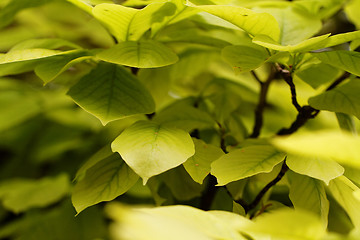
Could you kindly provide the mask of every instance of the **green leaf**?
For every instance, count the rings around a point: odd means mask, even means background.
[[[45,207],[55,203],[67,195],[70,189],[70,183],[68,175],[64,174],[61,174],[56,177],[46,177],[38,180],[26,179],[18,179],[6,180],[0,183],[0,199],[2,200],[3,206],[7,209],[17,213],[23,212],[31,208],[38,207]]]
[[[330,180],[334,179],[340,176],[344,173],[344,168],[332,159],[324,159],[320,157],[312,156],[304,156],[300,155],[288,154],[286,161],[289,168],[295,172],[315,178],[324,181],[328,185]]]
[[[189,132],[195,129],[211,128],[216,124],[210,115],[206,112],[196,108],[184,101],[179,101],[172,104],[161,111],[157,113],[153,120],[167,126],[179,128]]]
[[[336,179],[335,179],[330,182],[329,189],[332,195],[343,208],[347,213],[352,221],[355,227],[358,228],[360,227],[360,199],[358,199],[355,195],[356,192],[360,190],[357,186],[353,184],[350,180],[343,176],[340,177]]]
[[[224,154],[222,150],[218,147],[211,145],[207,144],[201,140],[193,138],[195,146],[195,154],[191,157],[183,164],[186,170],[190,175],[195,182],[202,184],[205,177],[210,173],[211,167],[210,168],[211,163],[219,158]]]
[[[109,49],[100,52],[97,56],[101,60],[117,64],[140,68],[152,68],[165,66],[173,64],[178,61],[178,57],[173,51],[162,44],[158,42],[152,41],[140,41],[136,42],[130,41],[120,43],[116,45]]]
[[[92,13],[94,16],[96,18],[106,26],[112,34],[116,37],[118,41],[134,41],[139,40],[144,33],[151,28],[152,24],[160,23],[164,21],[164,17],[168,16],[172,16],[176,11],[177,7],[174,3],[170,2],[164,2],[160,3],[151,3],[144,8],[139,10],[134,8],[127,7],[117,4],[108,4],[106,3],[97,5],[93,8]]]
[[[170,239],[174,240],[193,239],[199,240],[220,239],[228,239],[243,240],[248,239],[241,235],[238,229],[251,221],[239,215],[230,212],[214,211],[207,212],[188,206],[171,206],[152,208],[131,208],[118,204],[112,204],[107,206],[106,212],[115,222],[112,227],[112,234],[119,239],[124,239],[124,238],[136,240],[145,239],[167,240]]]
[[[263,237],[261,239],[267,237],[278,240],[301,240],[305,239],[310,240],[316,240],[321,239],[325,234],[325,229],[322,223],[319,218],[315,215],[307,211],[295,210],[287,208],[283,208],[271,212],[262,214],[254,220],[255,224],[249,225],[244,229],[250,233],[256,233]]]
[[[151,96],[143,85],[130,73],[124,68],[116,65],[105,63],[100,63],[95,69],[85,76],[77,83],[71,87],[68,93],[77,104],[101,120],[102,124],[107,124],[108,122],[136,114],[152,113],[154,110],[154,103]]]
[[[325,227],[327,226],[328,221],[329,205],[329,201],[327,200],[325,188],[324,183],[318,180],[305,176],[291,172],[287,174],[289,180],[290,186],[290,191],[289,195],[290,199],[293,204],[295,209],[302,209],[314,213],[320,217]]]
[[[76,184],[73,190],[72,197],[72,202],[78,214],[79,213],[88,207],[103,201],[111,201],[131,188],[137,181],[139,177],[128,167],[118,154],[112,152],[110,147],[106,147],[91,158],[80,170],[77,175],[78,182]]]
[[[44,84],[46,84],[52,81],[57,78],[60,74],[64,72],[71,67],[77,64],[78,63],[89,60],[94,58],[91,56],[83,56],[86,55],[84,52],[79,52],[70,55],[56,56],[53,57],[47,61],[43,62],[36,66],[34,70],[37,76],[39,77],[43,80]]]
[[[72,53],[77,50],[62,52],[57,50],[39,49],[24,49],[22,50],[17,50],[11,51],[6,54],[0,56],[0,76],[4,76],[12,74],[17,74],[25,72],[30,71],[38,64],[48,59],[53,56]]]
[[[177,200],[182,201],[187,201],[192,199],[196,197],[200,197],[204,189],[204,185],[201,185],[193,180],[188,173],[183,167],[184,166],[180,166],[165,172],[157,177],[162,180],[165,185],[169,188],[172,194]]]
[[[259,173],[263,173],[270,172],[273,168],[277,164],[284,160],[285,154],[276,150],[276,149],[271,146],[265,145],[255,145],[257,146],[252,146],[241,148],[222,156],[211,164],[211,173],[216,177],[218,181],[218,185],[224,185],[231,182],[255,175]]]
[[[272,143],[278,148],[289,153],[294,154],[304,155],[312,157],[320,157],[322,160],[333,159],[340,163],[347,164],[355,167],[360,168],[360,138],[349,134],[350,133],[335,131],[317,131],[313,132],[307,132],[299,134],[294,134],[287,137],[277,137],[272,140]]]
[[[271,49],[280,51],[297,52],[305,52],[316,49],[322,48],[323,43],[330,35],[331,34],[327,34],[315,37],[314,37],[301,42],[294,45],[282,45],[278,43],[272,39],[267,36],[263,35],[258,35],[253,38],[253,42],[261,46]]]
[[[309,104],[313,107],[320,110],[325,110],[344,113],[356,116],[360,120],[360,102],[359,100],[360,82],[358,79],[353,79],[340,86],[333,89],[329,91],[324,92],[319,95],[312,97],[308,100]]]
[[[214,5],[208,5],[196,6],[192,5],[190,6],[209,13],[221,18],[237,26],[253,36],[260,35],[265,35],[271,38],[275,41],[278,41],[280,36],[280,30],[277,22],[275,18],[271,15],[267,13],[257,13],[249,9],[241,7],[236,6]]]
[[[316,89],[317,88],[323,84],[335,81],[336,79],[342,71],[336,68],[335,68],[328,64],[322,63],[318,63],[320,64],[311,64],[305,68],[305,67],[295,71],[295,76],[299,78],[303,81],[307,83],[312,87]]]
[[[170,1],[165,3],[152,17],[151,33],[151,37],[153,37],[163,28],[168,25],[173,24],[180,21],[185,19],[199,12],[198,11],[197,9],[191,8],[185,5],[183,0],[172,0]]]
[[[0,93],[1,91],[0,100],[0,132],[15,126],[35,116],[43,111],[42,106],[40,103],[40,98],[34,90],[24,84],[18,84],[12,80],[8,80],[2,79],[0,82]]]
[[[346,114],[338,112],[337,111],[336,115],[338,123],[340,128],[353,134],[353,135],[357,135],[356,123],[355,122],[353,116]]]
[[[255,69],[259,67],[269,58],[269,54],[264,48],[255,46],[234,45],[236,46],[228,46],[222,49],[222,56],[231,66],[236,68],[240,71],[250,71]]]
[[[88,1],[84,0],[66,0],[70,2],[79,8],[85,11],[90,14],[92,14],[92,9],[93,9],[91,4]]]
[[[119,153],[127,164],[143,179],[144,185],[149,178],[176,167],[183,163],[195,153],[194,144],[189,134],[182,130],[163,126],[154,122],[142,121],[138,121],[123,131],[113,142],[111,146],[113,151],[115,151]]]
[[[326,48],[338,45],[355,40],[360,39],[360,30],[358,31],[348,32],[340,34],[337,34],[328,38],[325,42],[325,46],[322,47],[325,48]]]
[[[26,40],[17,44],[10,49],[9,51],[21,50],[28,49],[49,49],[53,50],[62,48],[77,49],[81,49],[81,47],[80,46],[76,44],[63,39],[57,38],[43,38],[39,39],[32,39]]]
[[[322,29],[322,24],[321,20],[317,17],[311,17],[307,14],[302,13],[296,9],[291,5],[285,7],[260,7],[258,11],[263,11],[273,15],[280,27],[280,37],[278,42],[277,39],[272,38],[274,40],[284,46],[295,46],[318,33]]]
[[[343,70],[351,73],[355,75],[360,76],[360,53],[351,51],[340,50],[338,51],[332,51],[317,53],[312,53],[312,54],[324,63],[328,64],[332,66]]]
[[[345,5],[344,10],[346,14],[350,21],[354,23],[358,30],[360,27],[360,17],[358,13],[358,9],[360,8],[360,1],[358,0],[352,0]]]

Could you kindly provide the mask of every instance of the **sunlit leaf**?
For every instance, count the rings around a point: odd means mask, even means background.
[[[360,76],[360,53],[352,51],[339,50],[337,51],[330,51],[317,53],[313,53],[313,56],[317,57],[319,59],[323,62],[332,66],[343,70],[351,73],[355,75]]]
[[[112,150],[118,152],[124,160],[143,180],[144,184],[146,183],[149,178],[176,167],[183,163],[195,153],[194,144],[189,134],[182,130],[163,126],[157,123],[144,121],[139,121],[134,124],[123,131],[112,143]]]
[[[73,190],[72,197],[72,202],[77,212],[79,213],[88,207],[103,201],[110,201],[129,190],[137,181],[139,177],[131,170],[119,156],[117,153],[112,153],[112,152],[109,146],[92,157],[83,167],[78,174],[83,175],[78,180]]]
[[[136,42],[130,41],[120,43],[109,49],[100,52],[97,56],[101,60],[117,64],[140,68],[152,68],[165,66],[170,65],[178,61],[178,57],[173,51],[162,44],[158,42],[152,41],[140,41]]]
[[[329,201],[327,200],[324,183],[318,180],[309,177],[294,173],[288,173],[288,177],[290,184],[290,191],[289,196],[295,208],[296,209],[300,209],[307,210],[318,215],[321,219],[326,228],[328,221],[329,205]]]
[[[238,45],[234,46],[228,46],[222,49],[222,56],[231,66],[236,68],[240,71],[250,71],[255,69],[262,65],[267,59],[269,56],[268,52],[263,48],[255,46],[246,46]]]
[[[218,239],[226,239],[245,240],[246,238],[241,235],[238,230],[242,225],[249,224],[250,221],[244,217],[233,213],[219,212],[208,212],[187,206],[170,206],[154,208],[131,208],[120,205],[113,204],[108,206],[107,211],[108,215],[115,221],[110,230],[114,239],[134,239],[132,240],[149,239],[165,240],[172,239],[176,240],[191,239],[203,240]]]
[[[45,207],[58,201],[64,197],[69,192],[70,188],[70,183],[68,175],[64,174],[61,174],[55,177],[46,177],[38,180],[28,179],[16,179],[4,181],[0,182],[0,198],[2,201],[4,207],[16,213],[19,213],[35,207]]]
[[[175,14],[177,7],[174,3],[170,2],[164,2],[160,3],[152,3],[148,5],[142,9],[138,9],[127,7],[117,4],[108,4],[106,3],[97,5],[93,8],[92,12],[95,17],[106,26],[113,35],[120,41],[124,41],[139,40],[142,35],[154,24],[159,23],[158,27],[161,27],[163,21],[166,16],[171,16]]]
[[[219,17],[237,26],[253,36],[260,35],[265,35],[271,38],[275,41],[278,41],[280,36],[280,30],[277,22],[273,16],[267,13],[257,13],[249,9],[236,6],[214,5],[205,5],[197,6],[191,5],[196,8],[214,15]]]
[[[312,240],[322,239],[325,234],[325,230],[322,223],[318,217],[310,212],[298,210],[288,209],[285,208],[262,214],[258,217],[254,219],[255,224],[247,226],[245,229],[251,233],[256,233],[262,235],[263,237],[268,236],[272,239],[283,240],[301,240],[305,239]]]
[[[354,195],[359,189],[358,187],[345,177],[343,176],[342,176],[336,179],[335,179],[330,182],[329,189],[332,195],[337,201],[344,209],[349,216],[353,223],[355,227],[359,228],[360,226],[360,199],[359,199]]]
[[[295,172],[315,178],[324,181],[328,185],[330,180],[334,179],[340,176],[344,173],[344,168],[336,162],[330,158],[331,159],[324,159],[320,157],[312,156],[304,156],[300,155],[288,154],[286,161],[289,168]]]
[[[273,168],[277,164],[284,160],[285,154],[268,145],[256,145],[235,150],[221,157],[215,161],[211,165],[211,173],[216,177],[218,181],[218,185],[224,185],[230,182],[242,179],[248,177],[252,176],[259,173],[270,172]]]
[[[316,49],[322,48],[321,44],[328,38],[330,34],[326,34],[308,39],[302,42],[298,43],[294,45],[281,45],[272,39],[267,36],[263,35],[258,35],[253,38],[253,42],[264,47],[280,51],[297,52],[305,52]]]
[[[175,23],[187,18],[197,13],[198,11],[197,9],[191,8],[185,5],[183,0],[171,0],[163,5],[159,11],[153,15],[152,23],[151,28],[151,36],[154,37],[161,29],[167,25]]]
[[[265,7],[260,7],[258,11],[263,11],[268,13],[272,15],[276,20],[280,29],[280,35],[279,40],[272,38],[274,40],[284,46],[295,46],[303,42],[305,43],[304,41],[318,33],[322,27],[322,23],[320,19],[316,17],[310,17],[294,8],[292,5],[280,7],[271,7],[271,4],[269,7],[263,6]],[[316,40],[308,42],[306,41],[307,45]]]
[[[303,81],[309,84],[311,87],[316,88],[326,83],[332,82],[338,77],[341,72],[342,71],[336,68],[335,68],[328,64],[322,63],[318,63],[320,64],[312,64],[305,68],[300,68],[299,70],[295,71],[295,76],[299,78]]]
[[[38,77],[39,77],[44,81],[44,85],[50,82],[60,75],[62,73],[78,63],[89,60],[94,58],[91,56],[85,56],[83,55],[88,55],[83,52],[79,52],[72,55],[56,56],[55,56],[51,59],[42,63],[41,63],[35,67],[34,71]]]
[[[312,157],[319,157],[323,160],[329,159],[333,159],[340,163],[347,164],[359,168],[360,166],[360,138],[340,131],[317,131],[313,132],[308,132],[299,134],[295,134],[287,137],[278,137],[273,139],[272,143],[278,148],[289,153],[309,156]]]
[[[325,110],[344,113],[356,116],[360,120],[360,102],[359,97],[360,85],[360,81],[357,79],[353,79],[340,86],[328,91],[321,93],[321,94],[311,98],[308,101],[311,106],[317,109],[321,110]]]
[[[32,70],[38,64],[48,59],[53,56],[67,54],[71,54],[76,50],[64,52],[56,50],[40,49],[25,49],[21,50],[16,50],[9,52],[6,54],[0,55],[0,76],[4,76],[12,74],[16,74],[26,72]]]
[[[154,118],[154,122],[155,121],[167,126],[176,127],[184,130],[188,132],[195,129],[200,129],[208,127],[213,127],[215,124],[215,122],[210,115],[206,112],[196,108],[182,101],[172,104],[158,113]]]
[[[357,29],[359,29],[360,27],[360,17],[357,10],[359,9],[360,5],[360,1],[358,0],[353,0],[349,2],[348,2],[344,8],[344,10],[347,16],[350,20],[352,22],[356,25]]]
[[[116,65],[105,63],[100,63],[95,69],[81,79],[78,83],[71,87],[68,93],[74,100],[78,104],[87,111],[99,118],[104,125],[111,121],[131,115],[145,113],[150,113],[154,111],[154,103],[151,96],[142,84],[130,73],[122,67]]]
[[[51,49],[53,50],[63,48],[74,49],[78,49],[82,48],[80,46],[76,44],[63,39],[57,38],[42,38],[40,39],[32,39],[26,40],[17,44],[10,49],[9,51],[21,50],[28,49],[36,49],[40,48],[41,49]]]
[[[210,168],[211,163],[219,158],[224,154],[221,149],[212,145],[207,144],[201,140],[193,138],[195,146],[195,154],[191,157],[183,164],[186,170],[195,181],[201,184],[206,176],[210,173],[211,167]]]
[[[92,6],[88,1],[84,0],[66,0],[72,3],[76,6],[90,14],[92,13]]]

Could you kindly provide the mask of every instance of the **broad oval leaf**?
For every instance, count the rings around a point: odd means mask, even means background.
[[[289,168],[295,172],[315,178],[324,181],[328,185],[330,180],[334,179],[340,176],[344,173],[344,168],[332,159],[325,159],[318,157],[314,156],[312,157],[299,155],[289,154],[287,156],[286,162]]]
[[[124,68],[113,64],[103,63],[99,63],[99,65],[92,71],[81,79],[78,83],[71,87],[68,93],[78,105],[79,105],[87,111],[97,117],[104,125],[111,121],[135,114],[143,114],[152,113],[155,107],[154,102],[150,94],[137,78],[136,78]]]
[[[328,222],[329,206],[329,202],[326,196],[325,186],[324,183],[318,180],[305,176],[291,172],[287,174],[289,180],[290,186],[290,191],[289,195],[290,199],[293,204],[295,209],[302,209],[307,210],[316,214],[320,217],[323,223],[324,227],[326,227]]]
[[[324,92],[319,95],[312,97],[308,100],[309,104],[313,107],[320,110],[325,110],[344,113],[356,116],[360,120],[360,100],[359,96],[360,88],[360,83],[359,79],[353,79],[346,83],[329,91]]]
[[[214,5],[206,5],[196,6],[192,5],[192,7],[196,8],[214,15],[223,19],[237,26],[253,36],[260,35],[265,35],[271,38],[275,41],[278,41],[280,36],[280,31],[277,20],[270,14],[266,13],[258,13],[246,8],[236,6]]]
[[[311,38],[297,44],[293,45],[282,45],[278,43],[272,39],[267,36],[263,35],[258,35],[253,38],[253,42],[261,46],[271,49],[280,51],[295,52],[305,52],[321,48],[325,45],[324,41],[328,38],[330,34],[326,34],[324,35],[323,35]]]
[[[254,46],[234,45],[236,46],[228,46],[222,49],[222,56],[231,66],[236,68],[243,72],[244,71],[250,71],[255,69],[259,67],[266,61],[269,56],[268,52],[262,47]]]
[[[85,168],[82,168],[80,177],[73,190],[72,197],[72,202],[78,214],[79,213],[88,207],[103,201],[109,201],[114,199],[124,193],[134,185],[140,177],[130,169],[120,157],[117,153],[113,153],[109,147],[107,147],[98,153],[86,163]]]
[[[277,137],[272,140],[273,145],[280,149],[289,153],[304,155],[312,157],[320,157],[324,160],[329,159],[333,159],[340,163],[347,164],[355,167],[360,168],[360,137],[354,136],[348,133],[337,131],[320,131],[316,132],[309,132],[283,137]]]
[[[346,212],[350,218],[356,229],[360,227],[360,200],[357,195],[360,189],[348,179],[344,175],[338,178],[331,181],[329,185],[329,189],[332,195],[336,200],[343,208]]]
[[[16,179],[0,182],[0,200],[2,200],[4,207],[16,213],[19,213],[35,207],[45,207],[50,205],[58,201],[68,194],[70,190],[70,183],[68,175],[64,174],[61,174],[55,177],[46,177],[38,180],[28,179]]]
[[[12,74],[18,74],[33,70],[37,64],[46,60],[53,56],[65,54],[69,53],[73,53],[75,51],[71,51],[63,52],[58,50],[38,49],[25,49],[21,50],[16,50],[9,52],[6,54],[0,55],[0,76],[4,76]]]
[[[251,224],[250,220],[237,214],[223,211],[203,211],[193,207],[180,205],[176,206],[165,206],[154,208],[131,208],[118,204],[109,204],[106,209],[107,214],[115,221],[111,229],[113,236],[117,239],[127,239],[138,240],[143,239],[170,240],[175,240],[194,239],[199,240],[222,239],[226,239],[243,240],[247,239],[240,232],[243,226]]]
[[[271,146],[265,145],[255,145],[257,146],[252,146],[241,148],[222,156],[211,164],[211,173],[216,177],[218,181],[218,185],[224,185],[231,182],[255,175],[259,173],[263,173],[270,172],[274,166],[283,161],[285,157],[285,153],[280,152]]]
[[[256,233],[260,235],[270,237],[270,239],[283,240],[301,240],[305,239],[312,240],[322,239],[326,233],[322,223],[318,217],[314,214],[310,212],[302,210],[295,210],[287,208],[281,208],[281,209],[261,214],[261,215],[254,219],[254,224],[249,225],[245,228],[246,232],[250,233]]]
[[[360,76],[360,54],[359,52],[340,50],[338,51],[331,51],[316,53],[312,53],[312,55],[316,57],[321,61],[325,63],[335,67],[351,73],[355,75]]]
[[[151,3],[142,9],[137,9],[124,6],[117,4],[112,4],[106,3],[97,5],[93,8],[92,13],[99,21],[103,23],[116,38],[120,41],[124,41],[139,40],[144,33],[151,28],[153,24],[159,29],[163,24],[167,25],[164,21],[164,17],[171,16],[176,12],[178,5],[168,1],[167,2],[155,3]]]
[[[224,153],[220,148],[212,145],[206,144],[204,141],[193,138],[195,146],[195,154],[191,157],[183,164],[186,170],[195,182],[202,184],[205,177],[210,173],[211,167],[211,163],[221,157]]]
[[[165,66],[173,64],[178,61],[178,57],[173,51],[162,44],[158,42],[152,41],[139,41],[138,42],[132,41],[123,42],[116,45],[109,49],[103,51],[96,55],[98,58],[104,61],[127,66],[141,68],[153,68]]]
[[[119,153],[127,164],[143,179],[144,185],[149,178],[176,167],[183,163],[195,153],[194,144],[189,134],[182,130],[174,128],[166,127],[154,122],[144,121],[138,121],[123,131],[113,142],[111,146],[113,151],[115,151]]]

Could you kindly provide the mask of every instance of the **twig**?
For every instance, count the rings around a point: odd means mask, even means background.
[[[259,84],[262,85],[264,84],[264,82],[260,80],[260,79],[254,70],[252,70],[251,73],[252,75]]]
[[[301,110],[301,107],[297,100],[297,97],[295,85],[293,81],[293,78],[290,71],[285,69],[281,68],[279,64],[277,64],[275,65],[277,69],[280,73],[282,77],[289,86],[290,87],[292,102],[293,106],[294,105],[298,112],[302,111]]]
[[[255,122],[252,133],[249,137],[252,138],[257,138],[260,134],[261,129],[263,125],[263,114],[266,104],[266,99],[270,84],[274,78],[275,76],[275,72],[272,68],[269,76],[265,82],[263,82],[259,79],[254,71],[252,71],[252,73],[255,78],[260,84],[260,91],[258,104],[255,110]]]

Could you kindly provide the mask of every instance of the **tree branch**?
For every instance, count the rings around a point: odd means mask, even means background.
[[[260,84],[260,91],[258,104],[255,110],[255,122],[252,133],[249,137],[252,138],[257,138],[260,134],[261,129],[263,125],[263,114],[266,104],[266,99],[270,84],[274,78],[275,76],[275,72],[272,67],[270,74],[265,82],[262,82],[258,77],[254,71],[252,71],[252,73],[254,77]]]
[[[294,105],[298,112],[302,111],[301,110],[301,107],[297,100],[297,97],[295,85],[293,81],[293,76],[292,78],[291,72],[285,69],[281,68],[279,64],[277,64],[275,65],[277,69],[280,73],[282,77],[289,86],[290,87],[292,102],[293,106]]]
[[[334,88],[350,76],[350,73],[348,72],[346,72],[342,75],[331,84],[326,90],[327,91],[332,90]]]

